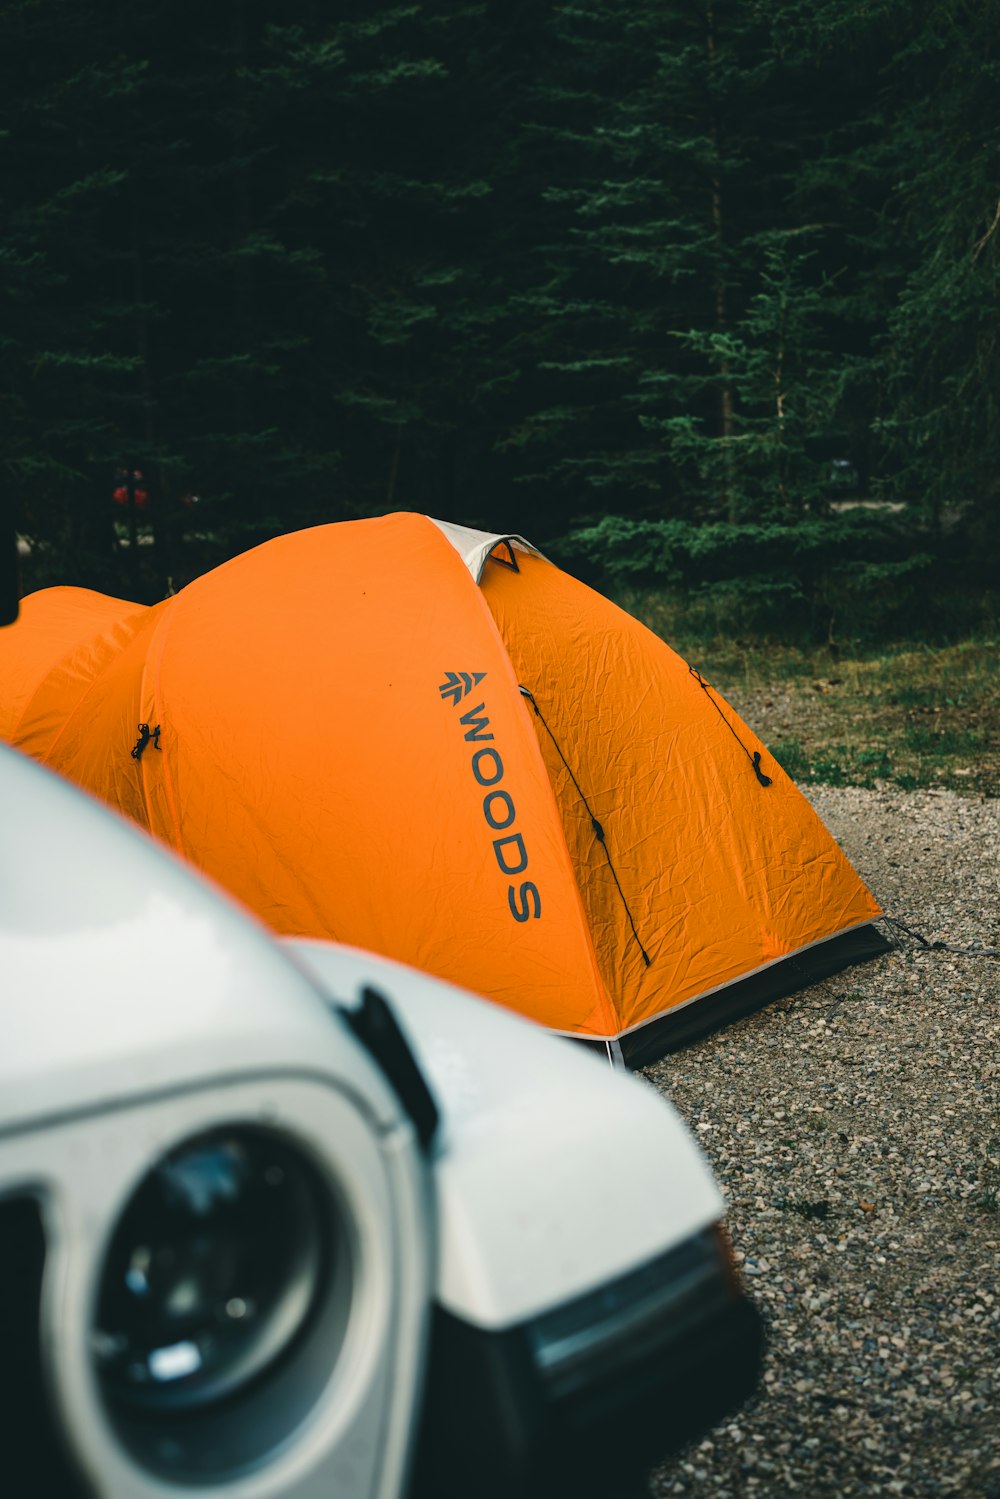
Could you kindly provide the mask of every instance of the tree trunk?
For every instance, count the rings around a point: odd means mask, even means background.
[[[400,423],[395,430],[395,437],[391,459],[386,494],[386,503],[389,510],[394,508],[399,471],[403,428]]]
[[[162,597],[174,568],[173,518],[170,491],[161,465],[154,459],[157,443],[155,416],[155,395],[150,356],[149,320],[147,315],[145,257],[141,230],[139,205],[133,192],[132,203],[132,244],[133,290],[135,310],[134,335],[139,371],[141,398],[141,430],[146,455],[143,468],[144,484],[148,494],[148,516],[153,539],[153,564],[156,576],[157,597]],[[136,528],[134,459],[130,453],[127,479],[131,565],[134,579],[139,573]]]
[[[709,134],[712,146],[713,162],[711,181],[711,222],[716,251],[716,277],[714,291],[714,317],[716,333],[723,334],[728,330],[728,320],[724,258],[725,248],[721,171],[721,155],[719,121],[709,89],[708,108]],[[723,482],[720,501],[727,519],[732,525],[737,519],[735,467],[732,445],[734,430],[734,402],[731,365],[728,359],[720,358],[718,369],[720,382],[718,424],[723,457]],[[706,27],[706,48],[710,83],[717,64],[717,40],[714,4],[709,0],[705,13]]]

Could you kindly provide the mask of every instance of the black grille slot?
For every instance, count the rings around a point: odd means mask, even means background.
[[[69,1460],[47,1395],[41,1363],[39,1318],[46,1245],[41,1209],[32,1197],[0,1200],[0,1458],[3,1493],[65,1499],[93,1499],[91,1492]]]

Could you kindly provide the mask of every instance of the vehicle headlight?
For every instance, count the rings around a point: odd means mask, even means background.
[[[281,1135],[261,1128],[240,1126],[191,1137],[160,1160],[137,1187],[118,1220],[102,1268],[91,1344],[103,1395],[112,1407],[147,1418],[208,1409],[261,1379],[291,1352],[322,1296],[334,1268],[329,1194],[308,1157]]]

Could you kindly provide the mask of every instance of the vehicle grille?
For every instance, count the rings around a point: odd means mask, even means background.
[[[750,1394],[757,1380],[762,1352],[762,1321],[734,1279],[718,1229],[708,1229],[618,1279],[526,1323],[499,1332],[479,1329],[436,1307],[433,1321],[427,1395],[410,1499],[463,1499],[474,1491],[479,1499],[542,1499],[563,1491],[587,1499],[640,1486],[644,1468],[698,1437]]]
[[[65,1499],[93,1499],[92,1493],[69,1458],[62,1441],[44,1381],[40,1343],[40,1303],[46,1247],[41,1208],[34,1198],[26,1196],[0,1200],[0,1462],[2,1469],[1,1490],[11,1496],[50,1495]]]

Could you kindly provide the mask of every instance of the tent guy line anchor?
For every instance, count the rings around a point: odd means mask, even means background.
[[[876,919],[887,927],[894,945],[901,948],[904,944],[899,934],[905,933],[921,951],[945,951],[962,955],[983,956],[996,958],[1000,956],[1000,949],[985,947],[960,947],[941,940],[932,941],[894,916],[885,914]]]
[[[705,692],[708,699],[716,709],[725,724],[750,761],[755,774],[760,785],[765,788],[772,784],[772,778],[766,775],[761,768],[761,751],[755,751],[751,754],[722,711],[715,699],[707,683],[696,668],[689,664],[688,670]]]
[[[640,938],[632,915],[612,861],[607,845],[604,829],[594,814],[578,781],[550,727],[542,714],[532,693],[519,683],[519,692],[529,700],[536,714],[549,736],[590,818],[593,832],[605,855],[610,871],[623,905],[634,937],[646,966],[651,966],[651,959]]]
[[[161,728],[158,723],[151,731],[148,723],[139,723],[138,728],[139,737],[130,753],[132,758],[139,761],[147,745],[152,741],[154,747],[158,752],[161,748],[159,742]]]

